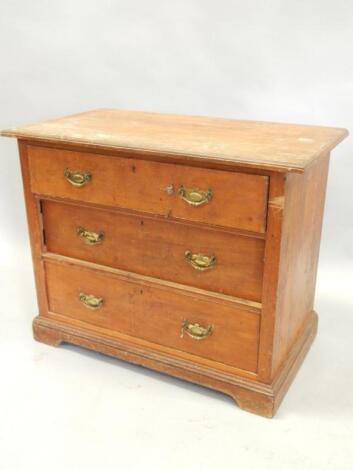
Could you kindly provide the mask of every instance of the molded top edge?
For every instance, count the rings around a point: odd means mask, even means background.
[[[307,125],[277,123],[167,114],[111,109],[99,109],[65,117],[3,130],[0,135],[28,140],[79,145],[116,150],[130,150],[164,154],[167,161],[168,155],[214,161],[224,163],[284,172],[302,172],[319,156],[330,151],[349,134],[347,129]]]

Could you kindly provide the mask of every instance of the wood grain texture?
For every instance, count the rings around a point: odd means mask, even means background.
[[[317,267],[329,152],[348,133],[342,129],[139,113],[111,110],[100,110],[6,132],[10,136],[24,137],[19,143],[21,163],[40,315],[33,323],[34,338],[48,344],[73,343],[228,393],[242,408],[264,416],[274,415],[316,334],[317,317],[313,310]],[[202,207],[192,207],[179,197],[177,189],[181,186],[213,191],[212,199]],[[216,268],[198,273],[184,261],[185,250],[217,256]],[[200,341],[180,333],[184,320],[212,328],[212,334]],[[90,172],[93,178],[82,188],[74,187],[63,178],[65,168]],[[104,242],[94,247],[83,245],[77,234],[78,225],[90,231],[104,232]],[[104,298],[102,306],[96,311],[87,309],[80,300],[80,292]]]
[[[313,310],[319,252],[329,159],[329,155],[325,155],[309,168],[303,176],[293,175],[288,175],[286,179],[281,243],[280,250],[281,250],[276,301],[276,318],[274,334],[273,359],[273,375],[285,359],[292,345],[301,331],[309,314]]]
[[[61,255],[84,260],[192,286],[261,302],[264,244],[264,240],[250,237],[241,236],[205,227],[187,225],[172,221],[91,208],[70,204],[42,200],[43,222],[47,250]],[[194,253],[202,253],[216,256],[216,264],[205,271],[195,270],[184,255],[189,249]],[[79,227],[98,233],[104,233],[103,241],[96,245],[89,245],[80,239],[77,232]]]
[[[253,372],[257,370],[257,356],[259,325],[259,315],[245,311],[240,307],[226,303],[214,305],[211,298],[194,298],[172,289],[162,289],[157,286],[142,285],[130,279],[123,280],[105,272],[94,270],[82,266],[56,262],[47,260],[45,264],[49,311],[98,327],[136,337],[182,351]],[[202,340],[195,340],[185,333],[181,336],[181,328],[184,320],[207,327],[211,325],[213,330],[210,336]],[[103,298],[103,306],[95,311],[88,309],[80,300],[80,292]]]
[[[291,351],[284,367],[280,368],[275,378],[269,385],[231,373],[223,372],[206,365],[198,364],[185,357],[179,357],[138,344],[134,344],[126,338],[113,338],[98,332],[93,332],[81,327],[41,316],[34,319],[33,326],[35,340],[58,347],[61,342],[70,343],[98,351],[105,354],[164,373],[220,391],[229,395],[234,399],[240,408],[265,417],[273,417],[305,357],[316,335],[317,329],[317,315],[313,311],[307,321],[302,335],[298,338]]]
[[[289,174],[285,176],[277,175],[271,177],[268,210],[268,228],[266,238],[263,295],[263,312],[261,326],[259,362],[259,378],[268,383],[272,380],[278,369],[285,361],[294,342],[301,333],[306,320],[313,308],[325,193],[329,159],[329,155],[323,155],[302,175]]]
[[[261,328],[259,350],[259,362],[258,373],[260,378],[266,383],[270,383],[273,376],[272,364],[273,358],[274,326],[278,312],[277,309],[277,299],[279,276],[279,270],[281,251],[281,244],[283,217],[285,183],[286,179],[284,175],[280,174],[273,174],[270,178],[267,224],[267,228],[265,244],[264,271],[263,282],[262,311]]]
[[[228,302],[232,304],[238,305],[247,310],[254,313],[260,314],[262,306],[259,302],[227,295],[182,284],[176,283],[162,279],[156,278],[118,269],[103,265],[99,265],[85,260],[80,260],[76,258],[72,258],[44,251],[42,254],[42,259],[62,263],[67,263],[71,265],[80,265],[84,267],[114,275],[124,280],[131,280],[144,285],[151,286],[157,285],[168,290],[171,288],[182,292],[186,295],[190,295],[191,297],[202,296],[210,297],[214,302],[218,303]]]
[[[166,217],[261,232],[265,231],[267,193],[268,177],[230,172],[187,167],[179,165],[166,164],[98,155],[33,147],[29,146],[28,151],[30,156],[31,174],[31,188],[35,193],[90,203],[96,203],[108,206],[135,210],[152,214],[158,214]],[[177,191],[182,186],[189,188],[196,188],[207,191],[211,189],[213,193],[212,199],[202,206],[194,207],[182,200]],[[93,178],[85,186],[78,188],[71,185],[64,177],[65,168],[90,172]],[[168,194],[166,190],[167,187],[174,187],[174,193]]]
[[[30,187],[30,177],[29,170],[27,146],[19,142],[19,150],[23,187],[25,199],[28,228],[30,241],[34,274],[37,294],[37,301],[40,315],[46,316],[48,308],[45,286],[45,278],[44,267],[42,257],[43,242],[42,221],[40,210],[40,203],[32,193]]]
[[[234,164],[240,164],[250,167],[260,167],[270,169],[301,172],[324,152],[328,152],[349,133],[344,129],[314,126],[244,121],[227,119],[152,113],[110,109],[99,109],[62,118],[2,131],[2,135],[20,138],[33,139],[62,143],[86,144],[104,148],[137,149],[153,152],[163,152],[166,156],[170,155],[215,161],[229,161]]]

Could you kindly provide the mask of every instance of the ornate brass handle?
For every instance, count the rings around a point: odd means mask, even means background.
[[[79,299],[83,304],[83,305],[89,309],[93,310],[97,310],[102,307],[103,303],[103,298],[99,297],[95,297],[94,295],[88,295],[84,293],[80,293],[79,295]]]
[[[189,250],[188,250],[186,251],[185,252],[185,258],[190,264],[193,268],[197,270],[204,271],[212,267],[216,264],[216,257],[213,255],[208,255],[200,253],[193,253]]]
[[[103,232],[96,233],[96,232],[86,230],[86,229],[82,227],[78,227],[77,229],[77,233],[81,240],[90,245],[95,245],[101,243],[103,240],[104,236]]]
[[[92,179],[92,177],[91,173],[87,172],[82,172],[78,170],[71,170],[67,167],[64,172],[64,176],[69,183],[76,187],[81,187],[83,186]]]
[[[202,190],[195,188],[185,188],[184,186],[180,186],[178,193],[179,195],[184,201],[193,206],[200,206],[205,204],[209,202],[212,198],[213,194],[211,189],[206,190]]]
[[[192,339],[199,340],[204,339],[211,335],[213,331],[213,327],[214,326],[210,325],[206,327],[202,326],[197,323],[193,324],[188,321],[189,320],[185,320],[182,322],[181,333],[181,339],[183,336],[185,331]]]

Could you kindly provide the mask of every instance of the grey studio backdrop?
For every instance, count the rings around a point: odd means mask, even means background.
[[[1,0],[0,17],[0,128],[100,107],[112,107],[151,111],[218,116],[233,118],[338,126],[353,130],[353,3],[344,0],[248,1],[210,1],[204,0],[152,1],[63,0],[59,2],[39,0],[35,1]],[[347,139],[335,151],[331,161],[320,265],[353,261],[352,139]],[[13,141],[1,139],[1,220],[1,238],[5,261],[11,264],[17,259],[23,261],[22,250],[26,253],[28,249],[16,147]]]
[[[163,0],[68,0],[52,1],[0,0],[0,128],[103,107],[226,117],[240,119],[325,125],[348,128],[353,134],[353,2],[346,0],[255,0],[251,1]],[[319,268],[316,306],[320,317],[319,336],[298,381],[302,384],[286,398],[279,413],[309,413],[314,421],[321,412],[328,421],[313,430],[307,418],[306,425],[321,444],[319,454],[305,454],[299,461],[289,452],[278,464],[301,464],[302,469],[326,468],[332,458],[336,469],[346,470],[345,462],[352,461],[352,448],[344,447],[345,436],[352,435],[352,401],[353,391],[351,359],[353,355],[351,340],[353,300],[353,139],[349,137],[333,151],[330,167]],[[14,140],[2,138],[0,142],[1,165],[0,178],[0,290],[3,307],[2,315],[19,328],[24,324],[23,337],[30,337],[30,320],[35,314],[35,295],[17,149]],[[0,339],[11,347],[12,330],[0,332]],[[341,438],[340,448],[324,431],[328,428]],[[244,423],[254,418],[237,413],[235,417]],[[13,296],[9,300],[8,289],[13,289]],[[265,463],[270,457],[264,449]],[[303,450],[308,444],[302,437]],[[1,452],[0,461],[8,454]],[[204,461],[202,468],[211,468]],[[302,427],[297,427],[301,437]]]

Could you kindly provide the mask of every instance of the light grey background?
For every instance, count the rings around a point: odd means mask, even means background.
[[[240,411],[221,395],[88,353],[69,347],[53,350],[30,339],[30,322],[36,306],[17,152],[15,140],[0,139],[0,274],[2,307],[0,321],[0,466],[7,469],[46,468],[45,459],[50,459],[51,468],[119,469],[162,468],[208,469],[286,468],[347,470],[352,465],[353,407],[352,332],[353,248],[353,140],[349,137],[332,154],[323,232],[316,306],[321,318],[320,335],[275,421],[267,421]],[[109,107],[346,127],[353,132],[353,3],[346,0],[271,0],[265,1],[147,0],[74,0],[38,1],[0,0],[0,128],[101,107]]]

